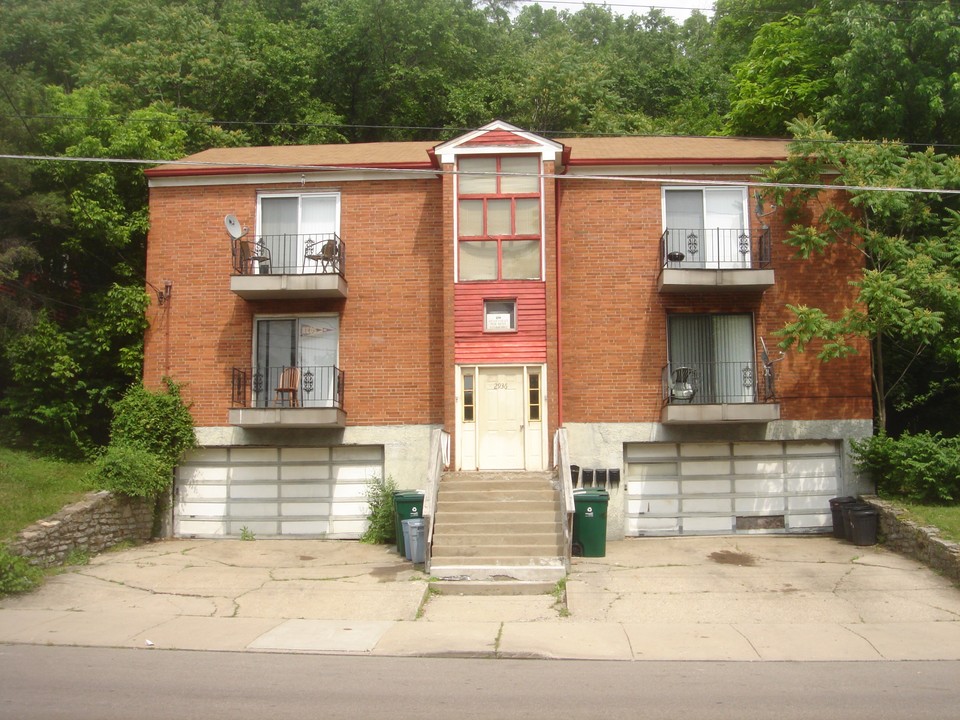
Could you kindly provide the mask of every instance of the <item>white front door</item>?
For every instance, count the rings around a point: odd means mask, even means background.
[[[524,468],[524,377],[523,368],[478,368],[479,405],[477,415],[479,438],[478,468],[482,470],[508,470]]]

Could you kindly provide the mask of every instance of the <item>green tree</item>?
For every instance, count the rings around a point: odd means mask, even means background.
[[[820,343],[818,356],[827,361],[858,352],[858,338],[867,341],[871,350],[878,428],[887,429],[889,407],[903,409],[945,393],[957,400],[956,376],[960,363],[960,208],[957,195],[939,192],[960,189],[960,158],[927,151],[912,151],[905,144],[840,142],[820,125],[810,121],[798,121],[790,126],[796,138],[791,146],[790,157],[769,172],[766,179],[778,183],[820,184],[828,177],[831,184],[851,188],[848,199],[817,189],[777,189],[772,192],[774,200],[787,206],[796,221],[786,240],[802,258],[813,258],[834,245],[846,245],[863,257],[863,272],[853,283],[857,291],[857,301],[838,315],[830,316],[820,308],[803,305],[787,305],[795,317],[783,330],[781,347],[803,351],[814,339]],[[801,214],[811,203],[820,207],[812,218]],[[904,193],[890,188],[913,189]]]
[[[719,0],[717,18],[718,37],[722,43],[732,38],[751,38],[748,55],[735,67],[728,129],[732,132],[781,135],[786,124],[801,113],[823,117],[829,130],[842,139],[889,139],[936,145],[960,142],[960,86],[955,68],[960,60],[960,31],[952,3],[928,1],[903,3],[872,0],[829,2],[822,0],[811,9],[798,7],[776,19],[759,26],[724,0]],[[790,4],[758,0],[775,15]],[[727,51],[727,56],[736,60],[735,53]]]
[[[788,14],[783,20],[763,25],[755,36],[747,58],[735,66],[730,110],[727,120],[727,129],[734,134],[745,135],[780,136],[785,134],[787,122],[798,116],[815,114],[822,106],[824,96],[834,89],[830,66],[830,56],[819,47],[810,26],[797,16]]]
[[[160,159],[181,157],[195,147],[232,141],[236,137],[201,123],[181,122],[197,115],[157,103],[124,114],[105,89],[91,86],[69,93],[55,87],[46,92],[46,105],[63,120],[32,133],[32,122],[24,118],[27,134],[42,153],[78,159],[74,162],[48,162],[2,167],[25,183],[16,192],[10,191],[6,214],[18,222],[11,225],[22,242],[16,255],[22,262],[28,249],[31,258],[30,277],[13,286],[15,297],[31,298],[36,308],[47,308],[35,323],[25,316],[19,324],[8,323],[2,370],[5,380],[0,411],[14,426],[13,432],[30,444],[84,452],[105,440],[110,406],[141,373],[146,297],[143,288],[144,256],[147,224],[146,183],[139,163],[96,162],[97,158]]]
[[[416,129],[443,127],[449,118],[446,104],[452,89],[462,79],[475,78],[485,63],[491,29],[483,10],[469,3],[446,0],[353,0],[346,2],[312,0],[304,4],[304,22],[317,46],[324,51],[316,95],[331,104],[333,110],[354,126],[350,134],[352,140],[390,140],[432,135]]]
[[[142,366],[142,347],[147,297],[142,288],[113,285],[100,297],[92,294],[88,298],[99,311],[85,315],[70,329],[64,329],[45,312],[41,313],[34,326],[11,341],[5,349],[11,382],[0,402],[0,408],[15,424],[16,432],[24,442],[46,450],[69,453],[86,453],[105,441],[111,406],[131,383],[139,379]]]
[[[825,117],[830,128],[841,137],[854,139],[861,137],[899,139],[908,142],[939,144],[960,142],[960,76],[956,73],[960,62],[960,31],[955,4],[948,2],[878,3],[860,3],[834,20],[846,31],[846,49],[834,62],[834,80],[837,90],[825,102]]]

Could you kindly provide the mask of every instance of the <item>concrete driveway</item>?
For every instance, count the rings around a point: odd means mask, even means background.
[[[426,576],[389,549],[345,541],[254,540],[171,540],[98,556],[87,565],[68,569],[32,594],[0,600],[0,642],[208,650],[617,659],[622,660],[849,660],[960,659],[960,590],[920,564],[877,547],[861,548],[827,537],[732,537],[632,539],[608,543],[605,558],[576,558],[564,593],[519,597],[436,595]]]

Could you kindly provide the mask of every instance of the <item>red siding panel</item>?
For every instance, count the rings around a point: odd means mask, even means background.
[[[523,363],[541,363],[546,361],[546,294],[545,283],[538,281],[504,281],[502,282],[460,283],[455,286],[455,360],[458,364]],[[483,332],[483,300],[513,300],[517,301],[517,332]]]
[[[470,141],[462,144],[462,147],[469,147],[476,146],[480,147],[493,145],[498,146],[534,146],[535,144],[530,140],[511,132],[503,130],[498,130],[485,133]]]

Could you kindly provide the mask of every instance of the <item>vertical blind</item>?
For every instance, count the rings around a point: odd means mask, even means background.
[[[672,315],[668,325],[669,339],[668,350],[671,370],[681,367],[692,368],[696,374],[697,398],[699,402],[712,403],[752,402],[754,398],[755,380],[752,316],[744,314],[731,315]]]

